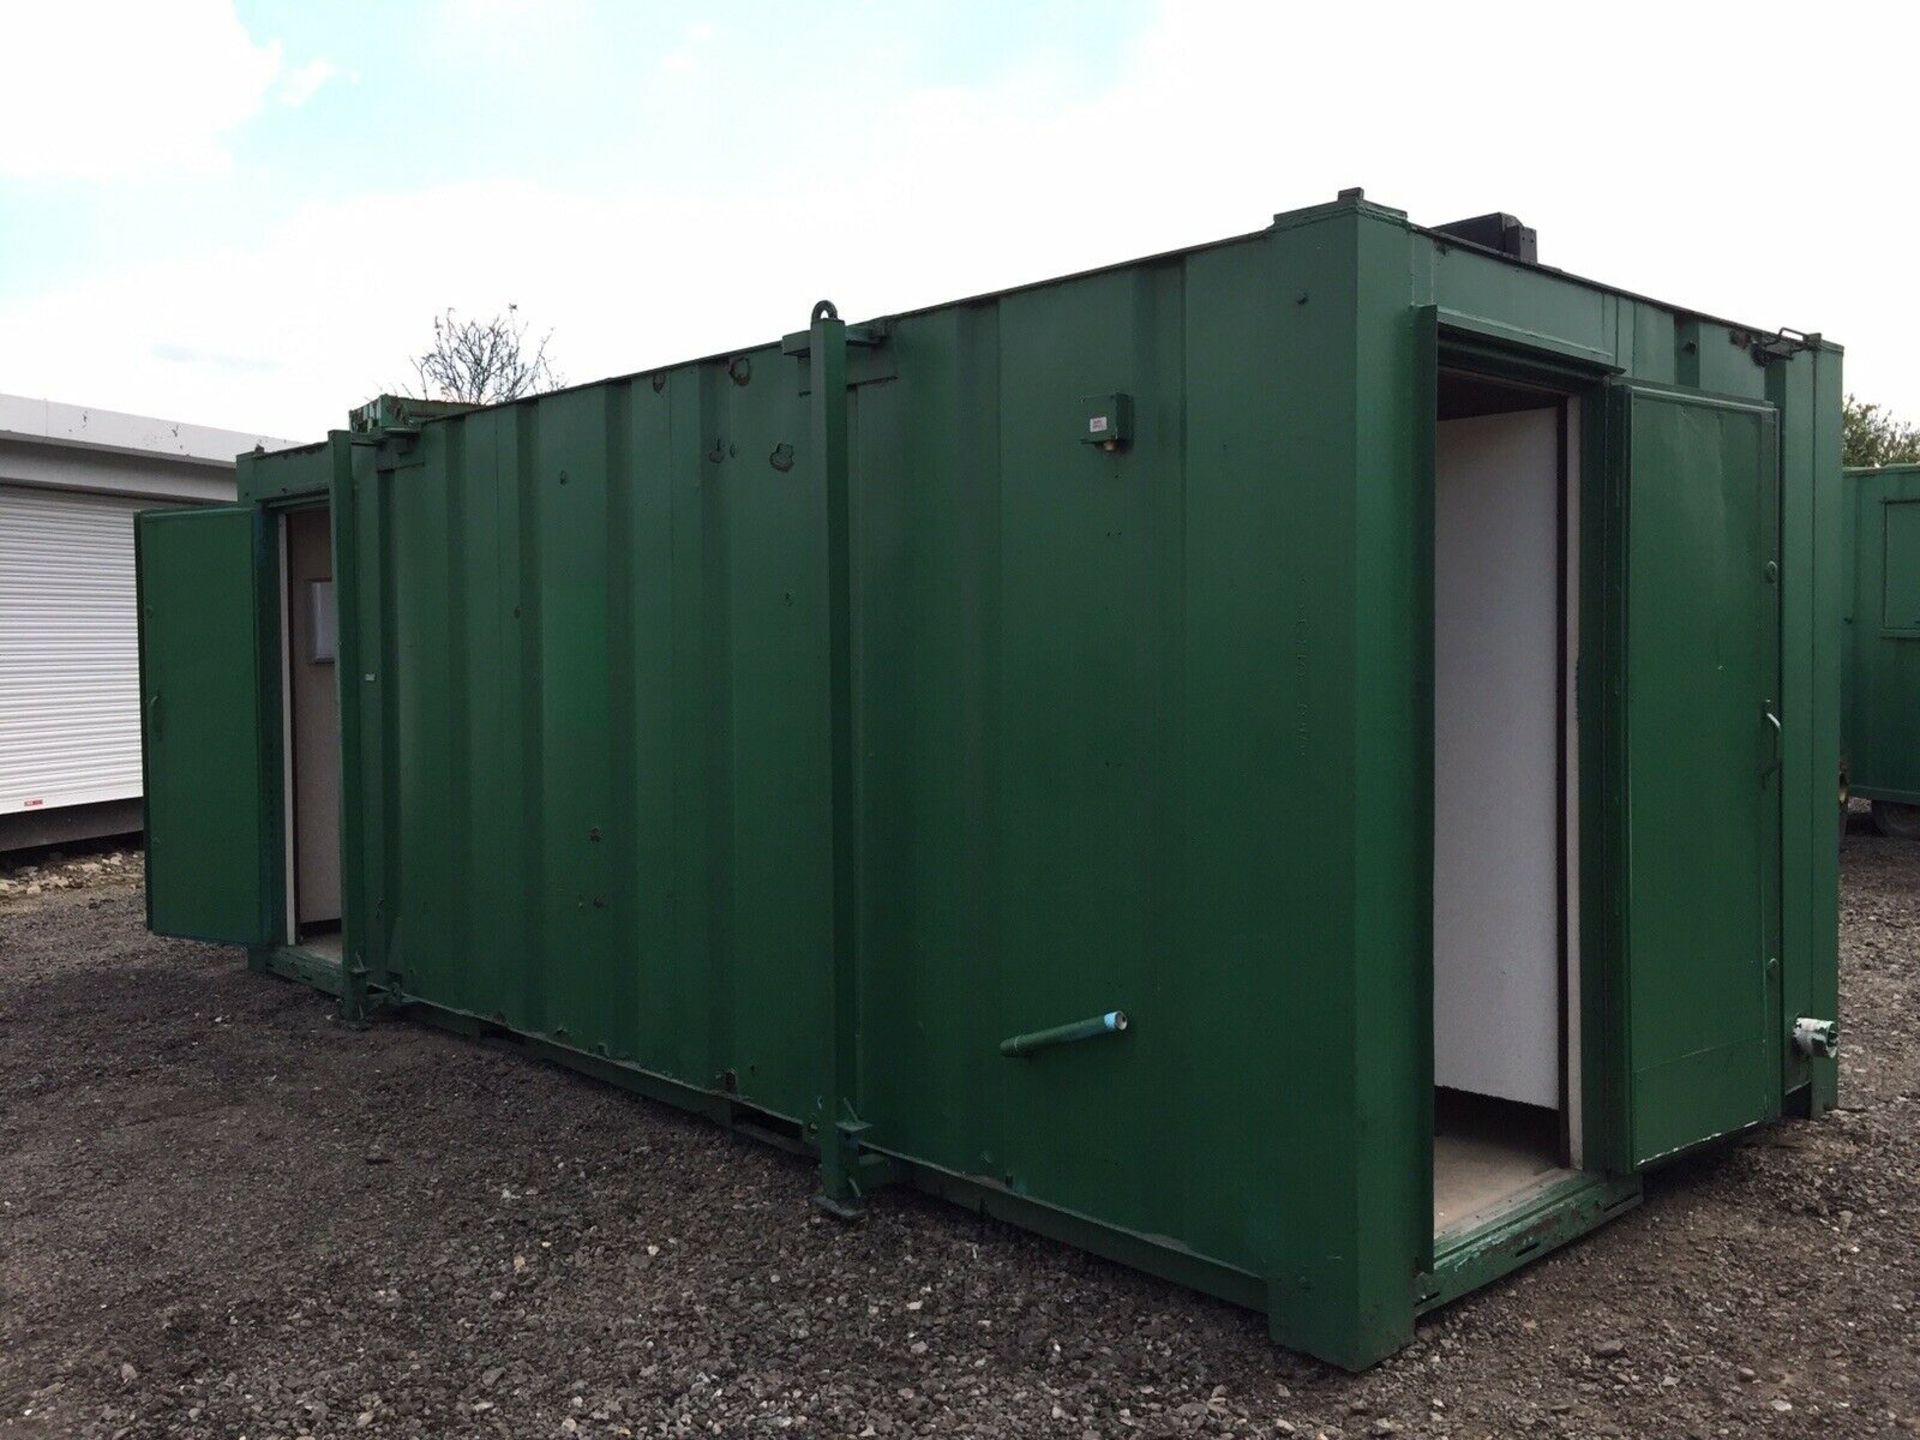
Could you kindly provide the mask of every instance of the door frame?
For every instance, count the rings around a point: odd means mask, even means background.
[[[264,545],[271,572],[264,577],[263,611],[261,629],[271,646],[269,707],[263,717],[274,751],[270,761],[278,781],[272,798],[277,811],[271,818],[279,839],[273,932],[279,947],[299,951],[297,905],[298,887],[295,865],[295,784],[291,684],[293,603],[288,587],[289,516],[302,511],[330,510],[330,493],[320,490],[264,502],[260,507],[270,532]],[[341,671],[335,658],[336,691]]]
[[[342,543],[354,515],[352,473],[362,434],[332,430],[323,444],[310,447],[319,463],[291,472],[277,471],[264,484],[241,456],[240,503],[253,506],[258,514],[262,564],[257,593],[262,675],[261,743],[268,754],[262,781],[270,812],[268,823],[279,839],[263,844],[262,862],[268,872],[271,925],[267,942],[247,948],[252,969],[296,979],[340,998],[343,1017],[357,1022],[366,1014],[364,973],[354,960],[363,910],[358,870],[362,813],[355,799],[359,735],[358,691],[348,680],[358,676],[357,609],[352,581],[352,545]],[[287,754],[285,672],[287,647],[281,631],[284,581],[280,533],[288,511],[323,507],[329,510],[336,613],[336,682],[340,703],[341,849],[341,958],[304,948],[292,939],[292,895],[288,882],[291,823]]]
[[[333,457],[325,480],[279,491],[252,501],[260,515],[261,565],[256,593],[262,650],[262,742],[265,749],[269,834],[275,837],[271,850],[269,891],[271,940],[248,951],[252,967],[297,978],[337,994],[343,985],[332,957],[305,949],[298,942],[294,916],[292,760],[287,666],[290,662],[290,613],[286,591],[286,520],[292,512],[317,509],[329,510],[331,543],[335,558],[336,647],[336,686],[345,690],[340,677],[349,674],[344,600],[338,578],[339,529]],[[346,695],[342,694],[342,924],[343,946],[353,900],[346,878],[347,745],[344,733]],[[344,436],[330,436],[330,447],[343,445]]]
[[[1578,944],[1578,986],[1563,994],[1561,1051],[1577,1050],[1578,1074],[1563,1073],[1563,1129],[1577,1125],[1584,1172],[1624,1173],[1607,1163],[1621,1135],[1625,1089],[1609,1056],[1623,963],[1606,917],[1615,906],[1606,866],[1609,830],[1620,820],[1618,771],[1608,763],[1609,714],[1603,681],[1619,658],[1608,624],[1607,596],[1619,590],[1609,573],[1606,444],[1606,389],[1620,368],[1590,353],[1525,341],[1433,305],[1416,309],[1415,390],[1417,415],[1417,559],[1423,623],[1418,627],[1416,671],[1421,717],[1415,810],[1424,916],[1415,1000],[1423,1143],[1419,1158],[1425,1213],[1419,1265],[1425,1273],[1437,1268],[1433,1231],[1434,993],[1432,914],[1435,659],[1433,622],[1437,412],[1441,370],[1461,371],[1578,399],[1578,434],[1565,436],[1570,452],[1562,456],[1563,517],[1570,490],[1578,528],[1574,573],[1562,593],[1577,617],[1579,654],[1573,682],[1574,715],[1580,718],[1573,752],[1578,913],[1571,928]],[[1479,1230],[1449,1239],[1449,1251],[1457,1256],[1510,1223],[1513,1217],[1500,1214]],[[1565,483],[1578,446],[1577,489]],[[1560,967],[1564,987],[1568,965],[1564,939]]]

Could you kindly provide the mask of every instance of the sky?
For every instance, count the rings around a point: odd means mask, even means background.
[[[1542,262],[1761,327],[1818,330],[1845,345],[1848,389],[1920,421],[1920,349],[1912,343],[1920,189],[1911,182],[1920,125],[1910,94],[1920,6],[1740,3],[1477,6],[1122,0],[735,0],[723,5],[572,0],[138,0],[0,0],[9,64],[0,92],[0,390],[302,440],[317,438],[370,395],[405,384],[439,310],[481,316],[517,304],[572,383],[759,342],[800,327],[822,296],[851,318],[883,314],[1246,231],[1354,185],[1426,225],[1503,209],[1538,229]]]

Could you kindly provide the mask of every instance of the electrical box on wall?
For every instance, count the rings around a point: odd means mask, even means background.
[[[1130,443],[1132,438],[1132,401],[1129,395],[1121,392],[1087,397],[1083,401],[1083,421],[1080,439],[1085,443],[1098,445],[1105,450],[1114,451]]]

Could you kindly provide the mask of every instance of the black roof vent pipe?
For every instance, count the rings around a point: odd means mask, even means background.
[[[1512,215],[1496,212],[1437,226],[1437,233],[1451,236],[1464,242],[1489,249],[1526,263],[1537,263],[1537,232]]]

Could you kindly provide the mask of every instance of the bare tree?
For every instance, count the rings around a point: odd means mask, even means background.
[[[559,387],[564,382],[547,357],[552,331],[529,343],[527,324],[518,315],[516,305],[509,304],[505,313],[474,320],[461,319],[451,307],[433,319],[434,340],[431,349],[413,360],[422,398],[483,405],[499,403]]]

